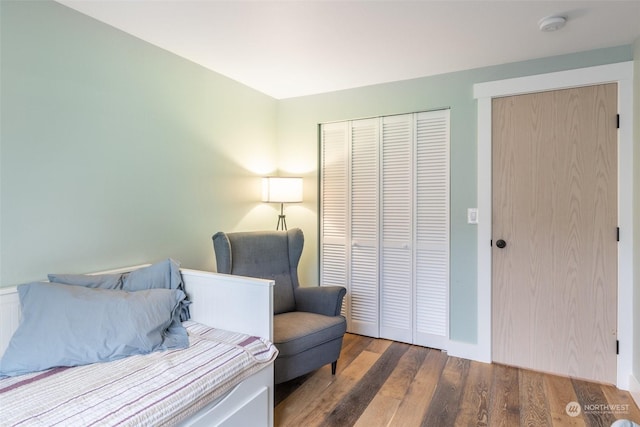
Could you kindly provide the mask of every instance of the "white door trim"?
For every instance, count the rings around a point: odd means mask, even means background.
[[[620,239],[618,249],[618,338],[620,345],[617,363],[617,387],[628,391],[632,370],[633,336],[633,61],[625,62],[518,78],[474,84],[474,96],[477,100],[478,138],[477,172],[478,190],[478,245],[477,249],[478,321],[476,359],[487,362],[492,361],[491,348],[491,300],[491,241],[492,203],[492,170],[491,99],[497,97],[614,82],[618,83],[618,110],[621,118],[618,136],[618,219],[620,230]]]

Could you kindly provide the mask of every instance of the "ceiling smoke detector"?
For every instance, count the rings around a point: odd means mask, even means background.
[[[541,31],[546,32],[550,32],[558,30],[562,28],[566,24],[567,18],[560,16],[550,16],[541,19],[538,24]]]

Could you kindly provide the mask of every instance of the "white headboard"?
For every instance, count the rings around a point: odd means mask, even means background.
[[[16,287],[11,287],[9,288],[0,288],[0,354],[3,354],[5,349],[9,342],[11,337],[18,326],[20,319],[20,305]]]

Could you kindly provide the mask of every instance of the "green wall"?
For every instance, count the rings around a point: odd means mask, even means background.
[[[279,101],[278,142],[281,151],[280,160],[281,168],[301,160],[314,168],[306,176],[309,186],[317,187],[318,140],[317,131],[319,123],[349,119],[435,109],[451,107],[451,263],[450,286],[450,337],[455,340],[472,343],[477,342],[477,235],[476,226],[466,224],[466,209],[477,205],[477,179],[476,102],[472,94],[476,83],[631,60],[633,56],[632,46],[619,47],[471,70],[411,80]],[[307,217],[295,219],[303,224],[307,238],[307,257],[317,260],[317,199],[309,198],[306,203],[309,210]],[[317,281],[317,263],[304,264],[309,279]],[[480,221],[490,220],[480,216]]]
[[[0,286],[6,286],[43,278],[50,272],[87,272],[173,257],[189,268],[215,269],[211,235],[218,230],[271,228],[277,217],[275,208],[259,203],[259,177],[276,169],[276,125],[277,103],[274,99],[52,1],[0,1],[1,22],[0,211]]]

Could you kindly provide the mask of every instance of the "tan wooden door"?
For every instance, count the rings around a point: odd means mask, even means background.
[[[493,99],[492,144],[493,149],[492,300],[492,349],[495,362],[608,383],[616,383],[617,252],[617,84],[600,85]]]

